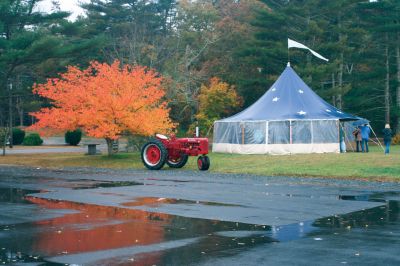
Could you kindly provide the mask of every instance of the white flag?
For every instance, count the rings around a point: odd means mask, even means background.
[[[291,48],[297,48],[306,49],[310,51],[313,55],[323,60],[328,61],[330,61],[329,60],[313,50],[306,46],[300,43],[295,41],[288,38],[288,49]]]

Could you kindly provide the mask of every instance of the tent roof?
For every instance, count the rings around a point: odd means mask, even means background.
[[[252,105],[238,114],[219,121],[236,121],[259,120],[291,120],[324,119],[358,120],[359,118],[350,114],[345,113],[329,104],[320,97],[310,88],[306,84],[288,64],[288,65],[281,75],[265,94]]]

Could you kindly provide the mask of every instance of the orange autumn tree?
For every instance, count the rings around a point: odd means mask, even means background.
[[[112,141],[116,139],[124,132],[143,135],[151,135],[157,132],[165,132],[175,127],[169,117],[169,111],[163,99],[165,92],[162,86],[162,78],[155,72],[144,67],[126,65],[121,68],[119,60],[110,65],[92,61],[87,69],[81,71],[78,67],[69,66],[67,71],[58,78],[48,79],[47,83],[34,85],[33,92],[50,100],[52,107],[48,108],[43,108],[37,112],[31,113],[38,121],[30,128],[44,132],[73,130],[80,127],[88,136],[107,139],[108,152],[111,156],[112,146]]]

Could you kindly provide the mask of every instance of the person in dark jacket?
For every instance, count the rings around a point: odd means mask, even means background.
[[[369,138],[369,137],[371,130],[368,124],[364,124],[360,129],[361,129],[362,145],[362,152],[369,152],[368,142]]]
[[[356,142],[356,152],[360,152],[361,143],[362,139],[361,135],[361,131],[359,127],[356,127],[352,133]]]
[[[389,124],[386,124],[384,130],[383,129],[384,138],[385,150],[385,154],[389,154],[391,141],[392,139],[392,131]]]

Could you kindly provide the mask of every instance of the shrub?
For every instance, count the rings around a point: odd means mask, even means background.
[[[32,133],[24,138],[23,144],[27,146],[38,146],[42,144],[43,142],[43,141],[37,133]]]
[[[399,145],[400,143],[400,133],[398,134],[397,134],[394,136],[392,140],[392,144],[397,145]]]
[[[81,140],[82,134],[81,130],[79,129],[77,129],[73,131],[67,131],[65,134],[65,141],[66,143],[74,146],[78,145]]]
[[[13,145],[19,145],[23,143],[25,135],[25,131],[19,128],[13,128],[12,131],[13,141]]]
[[[136,135],[129,135],[127,144],[126,149],[127,152],[131,152],[140,151],[144,144],[148,142],[149,141],[149,137],[147,137]]]

